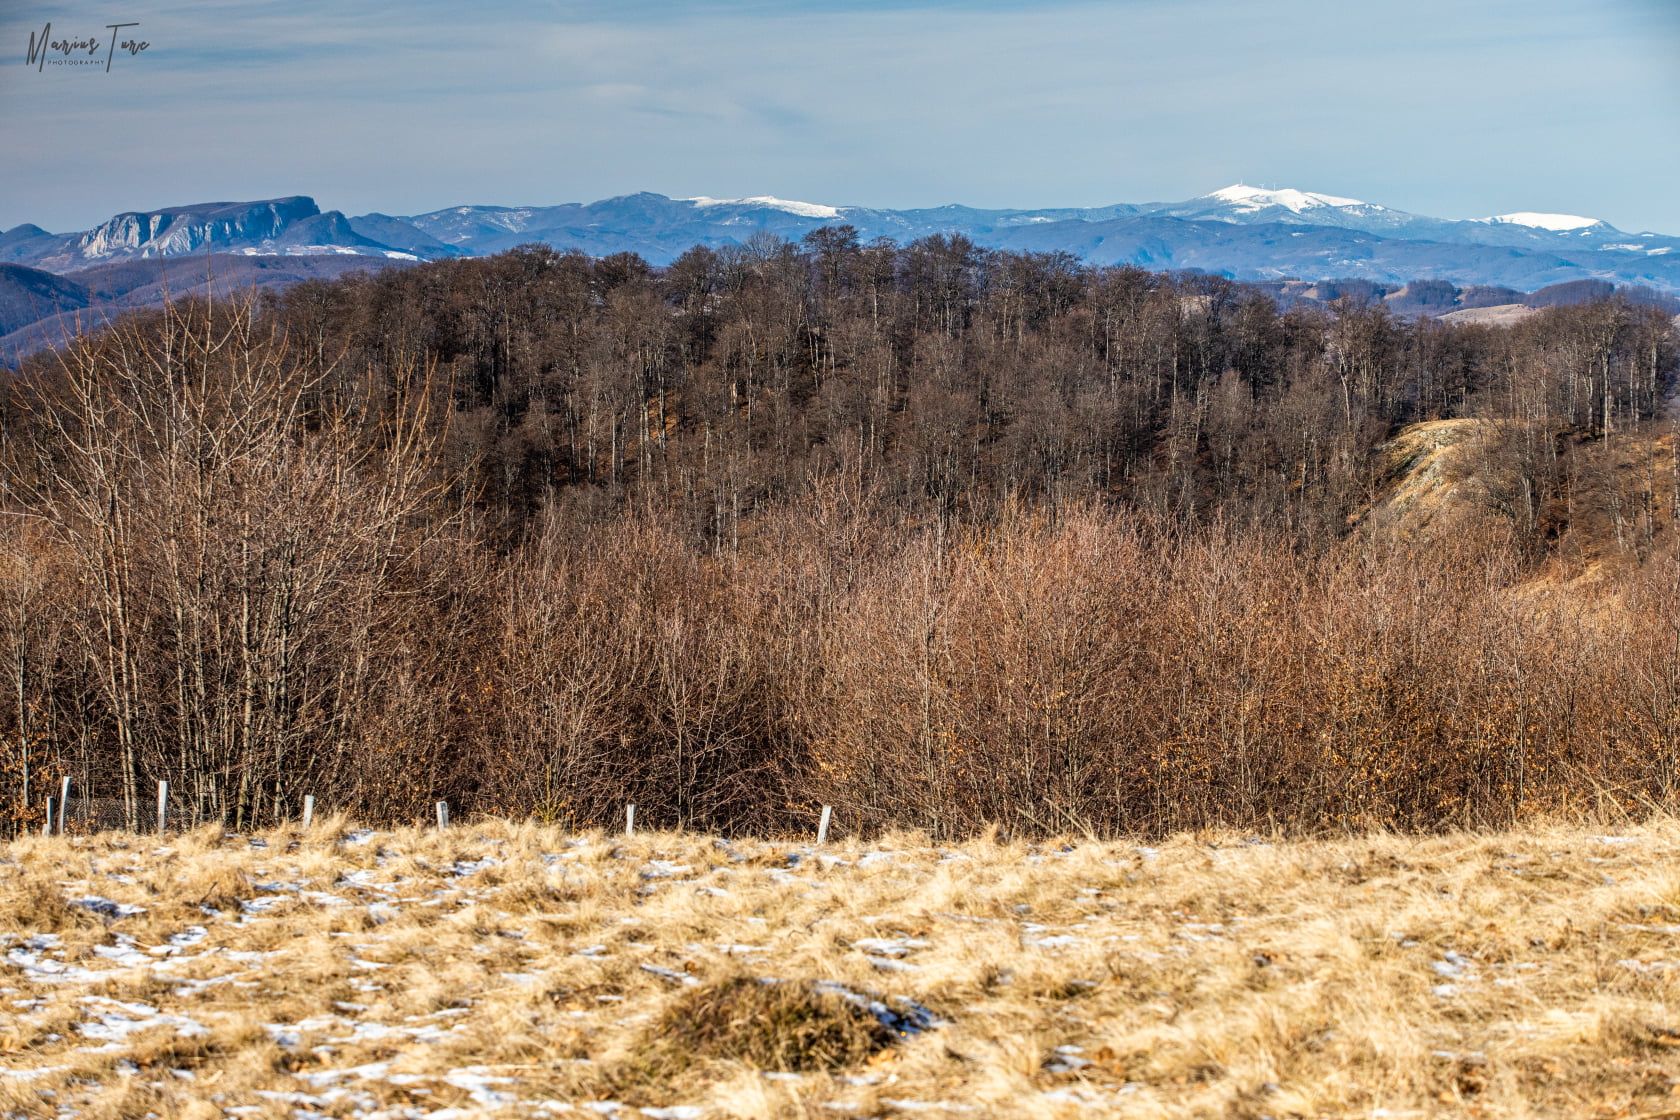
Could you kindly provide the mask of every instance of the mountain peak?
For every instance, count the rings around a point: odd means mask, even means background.
[[[1492,224],[1504,224],[1517,225],[1557,232],[1576,230],[1602,224],[1600,219],[1574,215],[1533,212],[1516,212],[1492,217],[1480,220]]]
[[[1323,207],[1341,208],[1368,205],[1359,200],[1291,189],[1270,190],[1238,183],[1201,197],[1234,204],[1243,212],[1251,212],[1270,206],[1279,206],[1296,213]]]
[[[707,208],[726,205],[763,209],[774,209],[809,218],[833,218],[839,216],[840,208],[828,205],[780,199],[772,196],[759,196],[731,199],[718,199],[704,196],[680,200],[693,203],[696,208]]]

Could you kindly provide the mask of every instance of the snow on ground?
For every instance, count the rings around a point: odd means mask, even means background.
[[[229,250],[230,255],[241,255],[250,257],[339,255],[350,256],[370,256],[401,260],[416,261],[420,259],[416,254],[400,250],[323,244],[280,246],[267,243],[260,246],[241,247]]]
[[[1153,845],[1090,841],[930,846],[911,836],[825,846],[668,834],[568,836],[522,824],[486,820],[445,831],[281,830],[256,838],[200,830],[159,849],[119,836],[16,840],[0,853],[0,1116],[120,1115],[197,1118],[423,1120],[564,1115],[667,1118],[951,1114],[986,1116],[1437,1114],[1444,1099],[1475,1102],[1485,1116],[1568,1113],[1578,1100],[1605,1101],[1601,1114],[1656,1115],[1680,1087],[1680,907],[1670,887],[1680,825],[1615,834],[1553,830],[1492,836],[1265,843],[1254,837],[1174,837]],[[867,1062],[830,1069],[759,1069],[721,1059],[652,1078],[635,1056],[665,1029],[672,1004],[740,976],[832,997],[881,1024],[892,1044]]]

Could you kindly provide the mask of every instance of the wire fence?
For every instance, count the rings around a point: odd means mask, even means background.
[[[197,824],[184,814],[176,815],[171,809],[167,783],[160,783],[157,802],[153,804],[144,798],[135,808],[136,827],[131,827],[128,809],[122,797],[72,797],[48,800],[49,818],[40,831],[45,834],[87,835],[111,831],[145,834],[189,830]],[[823,806],[816,832],[818,844],[826,843],[833,807]],[[436,827],[441,831],[450,828],[450,813],[447,801],[436,802]],[[315,797],[305,796],[301,819],[297,823],[309,829],[315,817]],[[636,826],[636,806],[625,805],[624,836],[634,835]]]
[[[85,834],[104,831],[127,830],[129,826],[127,810],[122,798],[71,797],[62,809],[63,817],[62,830],[69,833]],[[155,821],[147,821],[145,812],[140,812],[140,823],[143,831],[149,823],[155,830]],[[60,824],[56,819],[53,823],[54,832],[60,831]]]
[[[0,820],[0,836],[16,836],[28,833],[39,835],[86,835],[108,831],[154,834],[189,830],[207,822],[193,811],[194,807],[176,796],[167,781],[158,781],[155,797],[149,787],[142,790],[131,808],[123,797],[81,795],[68,778],[64,783],[20,819]],[[307,828],[314,817],[315,797],[308,794],[301,805],[301,823]],[[447,808],[439,808],[440,824],[447,824]],[[277,812],[273,825],[298,819],[280,817]]]

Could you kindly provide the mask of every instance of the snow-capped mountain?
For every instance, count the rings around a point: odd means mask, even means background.
[[[1497,225],[1515,225],[1555,232],[1585,230],[1595,226],[1611,227],[1598,219],[1572,215],[1530,212],[1518,212],[1479,219],[1484,222]]]
[[[699,209],[723,206],[743,206],[759,209],[780,210],[797,216],[827,220],[839,217],[842,209],[832,206],[780,199],[772,196],[761,196],[739,199],[716,199],[705,196],[698,196],[693,198],[677,200],[691,202]]]
[[[927,209],[891,210],[783,199],[774,196],[673,199],[650,193],[555,207],[456,207],[405,219],[442,244],[480,255],[534,240],[597,254],[629,250],[664,264],[697,243],[715,247],[742,242],[759,229],[794,239],[822,225],[849,223],[864,241],[887,236],[901,243],[936,233],[962,233],[982,245],[1033,251],[1069,251],[1097,264],[1132,263],[1158,268],[1198,268],[1252,279],[1351,277],[1391,282],[1423,277],[1532,289],[1569,280],[1594,278],[1680,290],[1680,270],[1672,256],[1680,239],[1649,234],[1629,234],[1591,218],[1518,212],[1485,219],[1440,219],[1332,194],[1235,184],[1189,200],[1079,208],[988,210],[953,205]]]
[[[1533,212],[1518,212],[1483,218],[1446,219],[1414,214],[1359,200],[1290,189],[1272,190],[1237,184],[1182,203],[1145,205],[1145,212],[1197,220],[1211,220],[1245,224],[1280,223],[1354,229],[1385,236],[1453,243],[1545,247],[1578,251],[1583,240],[1594,248],[1605,248],[1614,242],[1625,248],[1658,248],[1674,240],[1651,234],[1629,235],[1598,219],[1573,215]],[[1575,235],[1564,240],[1554,235]]]
[[[359,234],[352,221],[337,211],[321,212],[314,200],[303,195],[255,202],[207,203],[115,215],[90,231],[56,236],[29,224],[0,235],[0,261],[27,264],[59,273],[116,261],[225,253],[259,256],[343,254],[413,260],[419,256]]]
[[[1296,213],[1329,207],[1338,209],[1361,208],[1370,205],[1358,200],[1292,189],[1272,190],[1240,184],[1236,184],[1210,193],[1205,197],[1233,204],[1238,207],[1257,210],[1272,206],[1281,206]]]
[[[1152,206],[1151,211],[1177,217],[1249,222],[1280,221],[1300,221],[1309,224],[1382,223],[1387,215],[1396,214],[1384,207],[1354,199],[1292,189],[1270,190],[1238,183],[1182,203]]]
[[[1065,251],[1094,263],[1222,272],[1243,279],[1361,278],[1386,283],[1428,278],[1529,290],[1569,280],[1598,279],[1680,291],[1680,238],[1622,231],[1596,218],[1520,211],[1477,219],[1442,219],[1333,194],[1235,184],[1184,201],[1115,204],[1088,208],[982,209],[958,206],[893,210],[760,196],[671,198],[647,192],[591,202],[543,206],[462,205],[408,217],[374,213],[348,218],[300,196],[252,203],[220,203],[120,214],[86,233],[55,235],[26,224],[0,235],[0,260],[65,272],[112,260],[228,252],[246,255],[356,255],[399,261],[491,254],[531,241],[603,255],[630,250],[657,264],[666,264],[694,245],[717,247],[743,243],[760,230],[795,240],[824,225],[851,224],[864,242],[885,236],[901,244],[932,234],[963,234],[980,245],[1024,251]]]

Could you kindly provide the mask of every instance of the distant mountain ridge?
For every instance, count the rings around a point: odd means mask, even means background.
[[[98,329],[126,313],[161,305],[168,298],[209,297],[221,300],[246,299],[253,289],[277,289],[310,279],[328,280],[369,267],[404,267],[414,261],[335,253],[302,255],[213,253],[191,255],[176,259],[138,258],[111,261],[63,275],[12,263],[0,263],[0,368],[18,363],[22,357],[39,349],[58,347],[81,331]]]
[[[1029,251],[1068,251],[1097,264],[1131,263],[1157,268],[1195,268],[1250,279],[1354,277],[1392,283],[1422,276],[1466,284],[1535,288],[1590,278],[1680,291],[1680,239],[1651,233],[1629,234],[1599,220],[1569,215],[1518,213],[1479,219],[1437,219],[1333,195],[1235,185],[1181,202],[1031,210],[984,210],[956,205],[906,211],[827,205],[768,197],[672,199],[647,192],[589,203],[541,207],[459,206],[402,219],[441,242],[473,255],[494,252],[533,240],[598,254],[634,250],[656,264],[667,263],[693,244],[722,245],[742,242],[759,228],[794,238],[822,225],[851,224],[865,240],[885,235],[903,241],[936,233],[961,233],[986,246]]]
[[[630,250],[659,266],[697,244],[715,247],[744,243],[761,229],[794,240],[823,225],[851,224],[864,241],[887,236],[902,243],[931,234],[961,234],[984,246],[1021,251],[1072,253],[1091,263],[1219,272],[1244,280],[1355,278],[1390,284],[1421,278],[1526,291],[1587,279],[1680,293],[1680,237],[1621,231],[1601,220],[1577,215],[1519,212],[1478,219],[1435,219],[1336,195],[1237,184],[1181,202],[1122,204],[1093,208],[981,209],[956,205],[898,210],[814,203],[769,197],[675,199],[647,192],[584,203],[524,207],[465,205],[409,216],[323,212],[306,195],[243,203],[209,203],[116,215],[92,231],[54,235],[27,223],[0,235],[0,260],[63,274],[114,261],[223,253],[256,256],[342,255],[368,258],[366,264],[492,254],[530,241],[602,255]]]
[[[62,274],[117,261],[226,253],[260,256],[279,255],[355,255],[414,260],[419,256],[384,244],[357,231],[353,222],[338,211],[321,212],[313,199],[302,195],[254,202],[217,202],[117,214],[92,230],[55,236],[29,223],[0,234],[0,263],[22,264]]]

